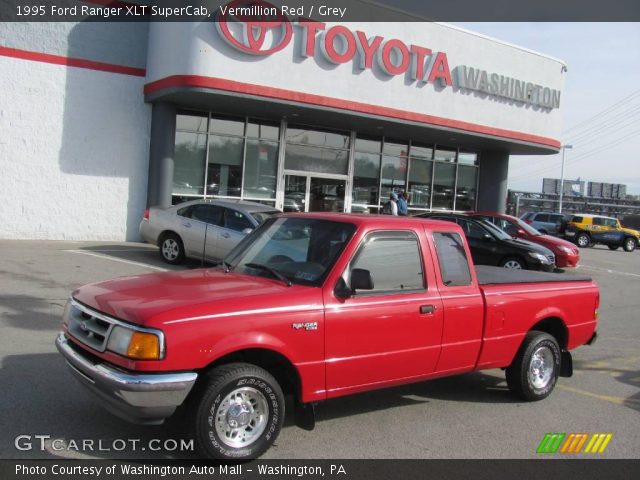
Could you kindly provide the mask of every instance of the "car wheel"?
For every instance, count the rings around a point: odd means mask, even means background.
[[[221,366],[211,371],[203,393],[195,412],[195,436],[198,447],[203,454],[211,458],[221,460],[240,460],[257,458],[271,446],[277,437],[283,425],[285,404],[283,392],[275,379],[266,371],[254,365],[243,363],[236,363]]]
[[[633,238],[629,237],[624,240],[623,245],[623,249],[627,252],[631,252],[635,250],[636,246],[636,240]]]
[[[520,259],[514,257],[510,257],[505,259],[501,261],[500,266],[509,269],[523,270],[526,269],[526,264]]]
[[[590,246],[591,244],[591,240],[589,235],[585,233],[580,233],[576,238],[576,242],[579,247],[582,248],[586,248]]]
[[[169,264],[181,264],[184,260],[185,256],[183,243],[178,235],[174,233],[168,233],[162,237],[159,248],[159,252],[162,259]]]
[[[529,331],[526,336],[513,362],[506,370],[506,378],[509,390],[521,398],[528,401],[536,401],[544,399],[553,391],[559,375],[561,360],[560,348],[555,338],[547,333],[538,331]]]
[[[619,247],[619,245],[615,246],[617,245],[608,245],[608,248],[613,251],[617,250]]]

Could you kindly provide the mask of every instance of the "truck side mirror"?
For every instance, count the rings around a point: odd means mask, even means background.
[[[334,295],[339,298],[348,298],[352,296],[355,292],[348,286],[342,277],[340,277],[334,289]]]
[[[363,269],[354,268],[351,272],[351,288],[353,291],[360,290],[371,290],[375,287],[369,270]]]

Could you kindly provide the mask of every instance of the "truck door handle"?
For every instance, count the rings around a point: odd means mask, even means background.
[[[187,222],[186,222],[182,224],[184,227],[189,228],[191,227],[191,223]]]
[[[437,308],[433,305],[424,305],[420,307],[420,313],[423,314],[432,314],[436,309]]]
[[[230,234],[225,232],[220,235],[225,238],[229,238],[230,236]]]

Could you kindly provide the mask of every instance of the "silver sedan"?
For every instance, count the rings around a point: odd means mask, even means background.
[[[240,240],[268,218],[279,211],[269,206],[253,202],[230,200],[195,200],[168,207],[152,207],[145,211],[144,217],[140,224],[139,231],[144,240],[159,247],[159,252],[162,259],[171,264],[179,264],[187,257],[214,262],[223,258]]]

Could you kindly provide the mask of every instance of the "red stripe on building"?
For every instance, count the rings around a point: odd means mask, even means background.
[[[144,92],[148,94],[171,88],[182,87],[191,87],[212,89],[289,101],[339,109],[443,127],[479,134],[483,134],[542,145],[559,149],[562,142],[551,138],[460,121],[424,114],[318,95],[234,81],[226,79],[191,75],[177,75],[164,78],[145,85]]]
[[[87,69],[134,76],[144,77],[147,74],[145,69],[106,63],[76,58],[72,58],[61,56],[5,47],[0,46],[0,56],[15,58],[32,61]]]

